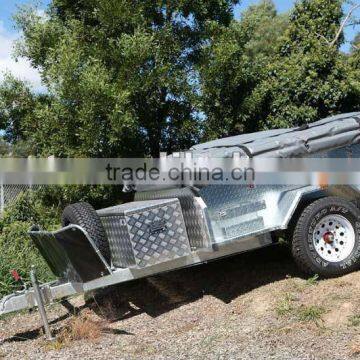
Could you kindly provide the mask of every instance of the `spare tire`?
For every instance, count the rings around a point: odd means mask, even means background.
[[[110,253],[110,249],[106,233],[100,218],[93,207],[88,203],[84,202],[80,202],[67,206],[64,210],[62,216],[62,226],[66,227],[67,226],[72,224],[77,225],[84,229],[88,234],[94,243],[100,251],[106,261],[110,264],[111,257]]]

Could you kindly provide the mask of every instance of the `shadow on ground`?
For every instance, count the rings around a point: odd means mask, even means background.
[[[99,315],[114,321],[134,316],[144,312],[151,316],[156,317],[175,308],[194,301],[206,295],[211,295],[226,303],[251,290],[276,281],[284,279],[289,276],[302,276],[293,261],[288,247],[278,245],[246,253],[201,265],[179,270],[148,278],[114,286],[99,292],[87,299],[87,305]]]
[[[227,304],[239,296],[264,285],[290,277],[301,276],[293,260],[287,247],[279,245],[269,247],[200,265],[163,274],[110,287],[87,296],[86,304],[80,308],[71,308],[70,304],[65,305],[69,313],[54,320],[52,324],[62,321],[75,313],[79,313],[84,308],[90,308],[98,315],[110,321],[116,321],[145,313],[151,316],[155,317],[174,309],[197,300],[206,295],[212,295]],[[14,342],[34,339],[42,334],[41,328],[16,334],[10,338],[3,340],[3,342]]]

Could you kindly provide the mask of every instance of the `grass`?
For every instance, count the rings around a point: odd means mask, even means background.
[[[309,278],[309,279],[306,280],[306,284],[309,286],[313,286],[318,284],[319,282],[319,276],[320,275],[316,274],[314,276]]]
[[[293,304],[294,303],[292,303],[294,299],[292,294],[288,293],[286,293],[284,298],[278,303],[276,309],[276,313],[280,316],[284,316],[292,313],[294,309]]]
[[[302,306],[298,309],[297,314],[298,317],[300,321],[309,322],[313,322],[318,323],[322,316],[325,312],[325,308],[315,305],[311,305],[309,306]]]
[[[317,326],[322,319],[322,315],[326,312],[324,308],[320,306],[314,305],[304,306],[306,305],[296,306],[294,304],[295,299],[292,293],[286,293],[283,299],[278,303],[276,307],[276,311],[277,315],[282,316],[291,316],[296,317],[299,321],[308,322],[313,322],[317,324]]]
[[[351,347],[350,350],[350,355],[353,357],[358,356],[360,353],[360,345],[356,342],[354,342]]]
[[[96,321],[90,318],[89,314],[82,314],[78,316],[73,316],[68,322],[60,331],[57,335],[55,341],[47,344],[47,350],[60,350],[75,341],[81,341],[86,340],[92,342],[97,342],[106,330],[105,321]]]
[[[360,315],[353,315],[348,317],[349,325],[352,326],[356,327],[360,325]]]

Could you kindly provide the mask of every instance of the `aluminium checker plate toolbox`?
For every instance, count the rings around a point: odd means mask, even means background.
[[[98,212],[108,237],[112,258],[112,264],[116,267],[124,268],[128,267],[143,268],[192,254],[180,204],[178,199],[165,199],[163,200],[139,201],[120,205],[100,210]]]

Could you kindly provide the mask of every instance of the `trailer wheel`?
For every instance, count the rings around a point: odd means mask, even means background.
[[[309,274],[316,274],[326,277],[340,276],[358,269],[360,265],[360,211],[355,205],[348,201],[338,197],[327,197],[315,201],[304,209],[298,220],[293,233],[292,252],[294,258],[296,262],[303,271]]]
[[[109,245],[106,233],[102,224],[100,218],[93,207],[88,203],[84,202],[80,202],[67,206],[64,210],[62,216],[62,225],[67,226],[71,224],[78,225],[84,229],[87,232],[98,248],[106,261],[109,263],[111,258]]]

